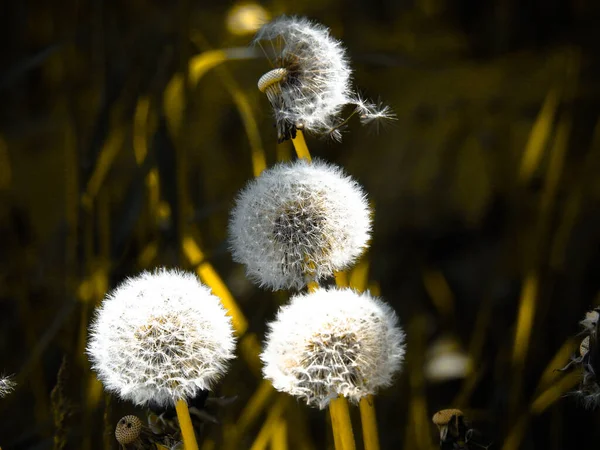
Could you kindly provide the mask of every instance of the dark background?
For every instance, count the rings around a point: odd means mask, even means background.
[[[600,61],[600,4],[596,1],[438,0],[264,1],[262,13],[273,18],[283,13],[307,16],[327,26],[346,46],[354,68],[356,84],[365,95],[392,105],[398,120],[376,133],[352,121],[340,144],[313,137],[306,139],[312,154],[343,166],[364,185],[376,209],[372,247],[367,256],[371,285],[396,309],[409,336],[406,364],[395,385],[377,397],[381,448],[428,449],[438,447],[438,436],[430,417],[440,408],[459,407],[498,449],[592,448],[600,443],[599,413],[584,409],[571,391],[577,387],[577,372],[569,378],[552,370],[564,366],[578,345],[579,320],[596,304],[600,277],[600,130],[599,125]],[[253,36],[226,22],[236,11],[232,2],[67,0],[63,2],[5,1],[0,6],[0,308],[0,371],[15,375],[17,390],[0,401],[0,444],[5,450],[43,448],[118,448],[112,434],[118,418],[126,412],[145,413],[102,393],[82,351],[93,307],[111,287],[130,274],[161,265],[194,269],[179,246],[184,236],[193,236],[230,288],[260,339],[286,293],[271,294],[249,284],[227,250],[226,224],[235,194],[252,176],[251,146],[240,110],[246,104],[259,132],[252,145],[263,147],[269,165],[292,156],[291,143],[277,144],[267,100],[256,88],[256,80],[271,67],[263,57],[226,62],[208,71],[196,84],[189,79],[187,62],[212,49],[247,46]],[[239,395],[237,402],[215,413],[224,425],[204,427],[203,437],[220,448],[221,436],[233,427],[259,382],[239,357],[216,394]],[[299,406],[288,416],[289,429],[299,430],[316,449],[332,445],[325,413]],[[176,121],[165,102],[168,84],[176,75],[189,82],[177,104],[183,115]],[[244,435],[239,448],[249,448],[265,417],[261,415]],[[358,414],[354,409],[355,433],[360,441]],[[290,448],[301,448],[298,439],[290,439]]]

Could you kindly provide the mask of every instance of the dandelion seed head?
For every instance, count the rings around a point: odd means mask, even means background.
[[[7,376],[1,376],[0,379],[0,398],[4,398],[5,397],[14,391],[16,384],[12,378],[13,377]]]
[[[257,178],[251,181],[239,195],[232,211],[229,226],[230,244],[233,260],[245,264],[248,277],[261,286],[275,290],[301,288],[309,282],[333,275],[334,271],[343,270],[353,263],[363,252],[369,240],[371,225],[370,211],[364,192],[357,182],[344,174],[340,168],[317,160],[309,164],[304,159],[289,163],[281,163],[265,171]]]
[[[404,357],[404,334],[400,327],[395,313],[387,304],[367,293],[360,294],[350,289],[318,289],[312,293],[294,296],[289,304],[280,308],[275,321],[270,323],[264,350],[261,356],[264,376],[271,381],[276,389],[302,399],[310,406],[325,408],[332,399],[342,395],[354,402],[369,394],[375,394],[378,389],[391,385],[394,374],[399,370]]]
[[[270,42],[263,47],[265,51],[274,50],[274,69],[263,76],[259,82],[259,89],[266,93],[274,113],[279,142],[295,137],[296,129],[301,129],[316,135],[328,135],[335,140],[341,140],[341,128],[347,121],[339,118],[345,105],[354,105],[355,111],[360,113],[361,122],[368,123],[393,118],[393,114],[388,107],[367,102],[354,92],[351,82],[352,72],[345,49],[340,41],[332,37],[328,28],[304,18],[282,16],[264,25],[255,36],[254,43]],[[268,80],[272,82],[267,87],[264,82]]]
[[[235,340],[230,319],[218,298],[191,273],[175,270],[160,269],[154,272],[146,272],[128,279],[107,295],[98,310],[90,327],[90,335],[87,352],[93,368],[108,391],[114,392],[124,399],[139,405],[155,404],[161,406],[173,406],[177,400],[194,397],[200,390],[210,389],[225,372],[229,361],[234,357]]]
[[[303,18],[283,16],[268,23],[259,30],[254,41],[271,41],[276,48],[275,63],[277,67],[286,69],[288,75],[280,84],[278,95],[268,97],[274,110],[280,140],[287,139],[298,128],[318,134],[328,133],[337,124],[337,117],[344,105],[351,101],[352,95],[350,83],[351,71],[345,50],[339,41],[330,36],[328,28]],[[339,131],[335,131],[332,137],[339,138]]]

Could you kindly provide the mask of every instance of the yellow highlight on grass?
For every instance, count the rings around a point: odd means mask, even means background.
[[[273,433],[271,441],[271,450],[288,450],[287,425],[286,419],[280,418],[276,424]]]
[[[145,159],[148,151],[147,140],[147,127],[150,105],[150,98],[147,96],[143,96],[138,100],[134,114],[133,133],[133,148],[137,165],[141,165]]]
[[[225,83],[232,96],[241,117],[251,149],[251,153],[253,172],[253,176],[258,177],[266,168],[266,159],[257,123],[254,116],[250,103],[243,91],[232,82]]]
[[[270,382],[266,380],[262,380],[259,386],[245,406],[236,424],[236,433],[243,435],[244,432],[250,428],[271,400],[276,392]]]
[[[121,126],[113,129],[106,140],[104,145],[101,150],[97,160],[96,166],[88,182],[85,193],[83,194],[82,201],[83,206],[90,210],[93,201],[98,193],[103,182],[113,162],[123,145],[125,138],[125,129]]]
[[[183,439],[184,445],[185,450],[198,450],[198,446],[193,426],[189,412],[188,405],[184,399],[179,399],[176,404],[176,411]]]
[[[241,117],[251,147],[253,172],[256,177],[266,168],[266,160],[260,137],[260,133],[249,102],[243,91],[237,87],[233,81],[225,77],[225,86],[232,96]],[[208,50],[190,59],[188,68],[189,86],[194,88],[203,76],[210,70],[229,60],[244,59],[255,57],[251,49],[237,49],[233,48],[222,50]],[[183,75],[178,74],[171,79],[166,88],[163,99],[166,119],[170,131],[173,136],[179,136],[184,116],[184,83],[185,79]]]
[[[204,254],[196,243],[190,236],[184,237],[182,244],[183,249],[190,263],[197,266],[196,272],[202,281],[210,287],[215,295],[220,298],[228,313],[232,318],[233,327],[238,335],[243,335],[249,326],[247,320],[238,306],[230,291],[211,264],[204,260]]]
[[[267,418],[250,449],[251,450],[262,450],[266,449],[280,421],[280,419],[284,411],[287,404],[288,398],[281,394],[277,399],[274,405],[270,410]]]
[[[556,401],[578,384],[581,378],[581,374],[575,371],[566,375],[543,392],[534,400],[531,406],[531,410],[532,414],[537,415],[541,414],[543,412]]]
[[[528,349],[536,306],[536,301],[538,290],[538,278],[536,274],[529,274],[526,278],[523,286],[521,296],[518,314],[513,354],[513,362],[516,367],[523,364]]]
[[[532,128],[523,154],[519,171],[519,180],[526,183],[531,177],[538,166],[542,158],[544,149],[551,133],[552,125],[558,104],[559,100],[558,94],[556,90],[550,90]]]

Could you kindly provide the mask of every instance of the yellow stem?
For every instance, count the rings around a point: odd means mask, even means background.
[[[349,410],[347,401],[345,397],[339,397],[330,401],[329,408],[335,445],[335,450],[356,450]]]
[[[184,399],[179,399],[176,404],[176,410],[183,439],[184,445],[185,450],[198,450],[198,446],[189,411],[187,403]]]
[[[375,407],[373,395],[369,395],[362,398],[360,402],[360,410],[362,426],[364,449],[367,450],[379,450],[379,443],[377,425]]]
[[[341,288],[347,288],[349,285],[348,277],[346,272],[344,271],[338,271],[334,273],[335,277],[336,285]]]
[[[292,142],[296,151],[297,156],[301,159],[305,159],[309,162],[312,162],[311,156],[304,138],[302,130],[297,130],[296,137],[292,139]]]

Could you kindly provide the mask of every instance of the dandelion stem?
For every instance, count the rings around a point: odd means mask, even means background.
[[[338,271],[334,273],[335,277],[336,285],[341,288],[345,288],[349,286],[349,283],[347,273],[344,271]]]
[[[345,397],[339,397],[330,401],[329,408],[334,439],[335,447],[336,450],[356,450],[349,410],[347,401]]]
[[[364,450],[379,450],[379,443],[374,400],[372,395],[367,396],[362,398],[359,404],[361,417],[363,436]]]
[[[292,139],[292,142],[296,151],[297,156],[301,159],[305,159],[310,162],[312,161],[311,156],[305,141],[302,130],[297,130],[296,137]]]
[[[176,404],[176,410],[183,439],[184,445],[185,450],[198,450],[198,446],[189,411],[187,403],[184,399],[179,399]]]

